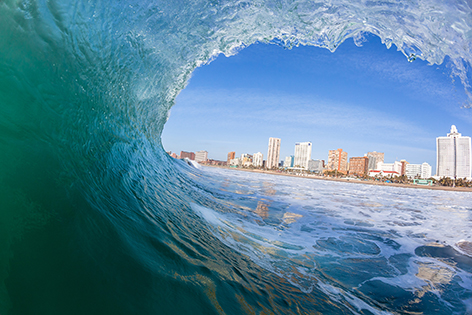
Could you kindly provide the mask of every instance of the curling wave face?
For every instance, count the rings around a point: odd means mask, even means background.
[[[221,53],[230,55],[255,42],[275,43],[288,48],[298,45],[313,45],[333,50],[349,37],[360,43],[365,32],[379,36],[388,48],[394,44],[411,61],[418,57],[438,64],[448,58],[453,74],[459,77],[468,92],[472,51],[472,11],[467,1],[366,1],[358,3],[347,1],[191,1],[175,3],[167,1],[120,1],[112,3],[85,1],[5,0],[0,5],[0,314],[109,314],[190,313],[234,313],[269,310],[285,313],[315,306],[318,312],[346,312],[329,294],[320,289],[300,298],[307,287],[295,284],[261,266],[243,252],[234,251],[206,222],[200,210],[206,208],[223,212],[232,210],[220,201],[221,187],[208,180],[197,171],[171,160],[163,151],[160,135],[176,96],[185,86],[193,70]]]

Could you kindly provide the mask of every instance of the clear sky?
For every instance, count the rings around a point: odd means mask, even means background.
[[[266,158],[269,137],[281,138],[281,161],[288,155],[293,155],[296,142],[312,141],[313,145],[312,158],[327,160],[328,150],[340,148],[348,152],[349,157],[362,156],[369,151],[385,152],[385,163],[403,159],[416,164],[427,162],[436,170],[436,137],[446,135],[454,123],[463,136],[472,136],[472,110],[461,108],[467,98],[459,81],[450,79],[447,59],[442,65],[431,65],[419,59],[411,63],[393,46],[388,50],[376,36],[368,36],[362,47],[355,46],[352,40],[346,41],[333,53],[325,49],[313,47],[299,47],[289,50],[276,45],[257,44],[247,47],[234,56],[228,57],[221,55],[209,64],[196,69],[189,84],[178,97],[165,127],[162,138],[164,149],[175,152],[207,150],[211,159],[226,160],[228,152],[235,151],[237,156],[246,153],[262,152]]]

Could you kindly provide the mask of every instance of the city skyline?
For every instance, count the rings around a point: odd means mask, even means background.
[[[228,153],[226,161],[212,159],[208,159],[208,151],[191,152],[181,151],[180,157],[168,150],[167,153],[174,158],[185,158],[194,155],[196,162],[215,162],[229,164],[236,166],[246,166],[264,167],[269,169],[276,168],[302,168],[312,170],[338,171],[341,174],[363,176],[368,174],[373,177],[377,174],[387,173],[398,176],[406,174],[411,178],[417,175],[423,178],[430,178],[431,176],[455,178],[472,178],[471,170],[472,160],[471,138],[466,136],[464,137],[458,132],[456,126],[452,125],[450,133],[445,137],[439,137],[436,139],[437,143],[437,165],[443,164],[445,160],[450,160],[452,152],[455,160],[457,151],[460,170],[457,173],[456,177],[438,170],[435,175],[432,171],[432,167],[427,161],[420,164],[410,163],[404,159],[390,163],[384,163],[384,152],[368,152],[361,157],[348,157],[348,153],[344,151],[340,148],[335,150],[329,150],[326,167],[324,167],[326,160],[311,158],[311,142],[299,143],[295,143],[295,154],[286,157],[285,160],[279,158],[278,164],[276,158],[270,158],[273,162],[266,163],[261,152],[253,153],[255,154],[242,153],[240,158],[236,158],[234,151]],[[281,139],[275,138],[269,138],[268,155],[278,156],[279,152]],[[457,141],[458,147],[451,151],[451,139],[454,139],[454,147]],[[205,153],[205,158],[199,160],[196,156],[200,153]],[[456,173],[456,165],[453,172]],[[444,164],[441,169],[445,168]]]
[[[234,151],[228,153],[228,161],[224,161],[211,159],[203,159],[199,161],[196,157],[195,162],[200,162],[211,165],[226,165],[232,167],[252,167],[270,169],[278,168],[291,169],[305,169],[311,172],[319,174],[323,173],[328,174],[334,172],[338,175],[360,176],[361,177],[368,176],[372,177],[383,176],[391,177],[404,175],[411,179],[416,178],[428,179],[435,175],[438,179],[445,176],[451,178],[464,178],[471,179],[470,167],[472,160],[470,142],[470,137],[464,137],[465,142],[459,140],[459,156],[461,156],[459,165],[462,165],[464,154],[468,155],[467,162],[467,169],[466,173],[459,172],[462,176],[455,176],[440,174],[433,175],[431,165],[426,162],[419,164],[412,164],[405,160],[391,162],[386,164],[383,160],[385,154],[381,152],[369,152],[362,157],[352,157],[348,158],[348,153],[340,149],[329,151],[328,161],[326,165],[324,160],[316,159],[312,159],[310,155],[311,149],[311,142],[295,143],[295,155],[287,156],[284,160],[280,160],[277,166],[270,163],[264,163],[262,152],[251,154],[243,153],[240,158],[236,158]],[[279,146],[281,139],[275,138],[269,138],[268,156],[278,154]],[[173,157],[181,159],[184,155],[186,157],[195,153],[182,151],[180,157],[170,151],[166,152]],[[451,128],[451,133],[447,136],[461,137],[454,125]],[[438,157],[444,153],[450,157],[450,149],[442,153],[438,145],[437,151]],[[439,137],[437,141],[444,138],[449,142],[451,139],[445,137]],[[445,150],[444,143],[441,150]],[[206,151],[199,151],[196,155],[201,152],[206,153]],[[377,167],[370,167],[375,163]],[[464,148],[466,141],[468,146]],[[273,163],[276,162],[274,158]]]
[[[178,97],[163,132],[162,141],[166,151],[180,152],[180,148],[196,151],[206,149],[212,159],[225,160],[228,152],[246,153],[265,152],[268,137],[282,138],[280,160],[294,153],[294,143],[299,142],[313,142],[312,158],[327,160],[328,150],[342,148],[351,156],[361,156],[370,151],[384,152],[386,161],[405,159],[411,163],[436,165],[436,145],[435,138],[446,133],[453,124],[465,135],[472,135],[472,117],[470,109],[460,108],[466,99],[462,86],[448,76],[447,64],[430,66],[419,59],[410,64],[403,55],[392,48],[388,49],[374,36],[369,36],[362,47],[357,47],[350,41],[344,42],[334,54],[322,48],[302,47],[286,50],[274,45],[253,45],[230,57],[220,56],[210,64],[197,68],[189,84]]]

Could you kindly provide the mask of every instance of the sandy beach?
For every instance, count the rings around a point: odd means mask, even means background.
[[[222,168],[230,170],[249,172],[270,174],[275,175],[303,178],[319,180],[324,180],[341,182],[345,182],[357,184],[375,185],[382,186],[389,186],[407,188],[418,189],[439,190],[461,192],[472,192],[472,187],[459,187],[437,186],[416,185],[412,184],[406,184],[392,183],[380,182],[369,180],[348,179],[344,178],[340,178],[328,177],[316,175],[302,175],[290,174],[281,172],[265,170],[253,169],[231,168],[222,166],[208,165],[203,166]]]

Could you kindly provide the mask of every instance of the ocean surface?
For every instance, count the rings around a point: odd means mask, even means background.
[[[470,238],[471,224],[470,193],[443,192],[338,183],[210,169],[196,169],[169,157],[162,146],[161,134],[177,95],[184,89],[194,70],[222,54],[229,56],[256,42],[285,46],[311,45],[335,51],[348,37],[361,44],[365,33],[377,35],[387,47],[394,47],[405,55],[405,62],[422,59],[434,64],[447,63],[454,79],[461,81],[466,93],[470,94],[472,55],[472,11],[470,1],[419,0],[411,1],[293,1],[271,0],[249,1],[208,0],[176,1],[122,0],[115,1],[43,0],[0,0],[0,315],[111,314],[352,314],[472,314]]]

